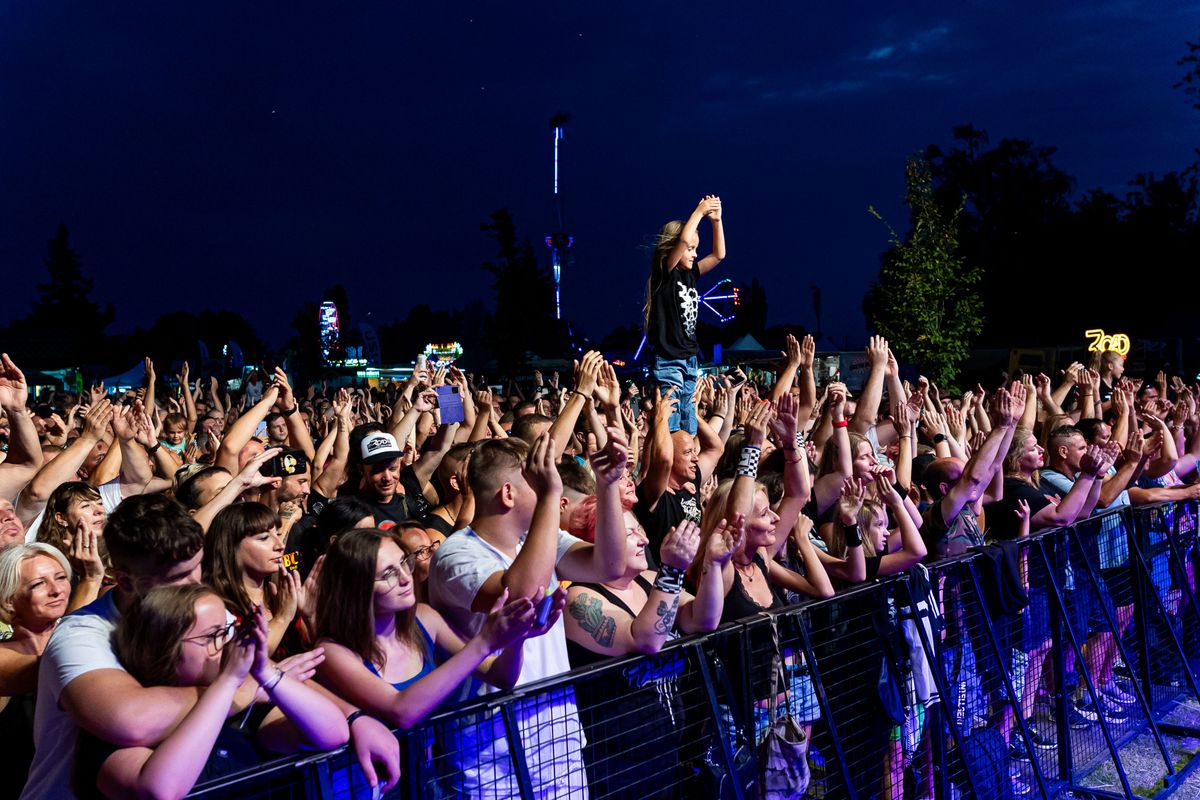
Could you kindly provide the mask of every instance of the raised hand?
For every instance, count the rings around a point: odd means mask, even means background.
[[[872,368],[879,367],[886,367],[889,355],[889,346],[887,340],[881,336],[871,336],[866,349],[866,355],[869,363]]]
[[[924,410],[921,423],[921,428],[927,438],[932,441],[938,435],[944,434],[946,419],[944,415],[937,410],[932,408],[928,408]]]
[[[629,445],[627,436],[621,426],[610,426],[606,428],[608,438],[605,447],[596,451],[591,455],[590,462],[598,484],[611,485],[620,480],[626,469]]]
[[[1107,468],[1105,465],[1106,457],[1104,451],[1100,445],[1089,445],[1087,450],[1081,458],[1080,464],[1081,472],[1092,477],[1099,477]]]
[[[23,373],[12,360],[6,352],[0,355],[0,407],[10,412],[17,411],[24,411],[29,393],[27,382]]]
[[[256,629],[248,631],[235,630],[230,641],[225,644],[221,651],[221,662],[220,677],[240,685],[250,673],[252,667],[259,658],[258,653],[266,649],[265,632],[260,642]],[[264,675],[260,683],[268,680],[270,676]]]
[[[878,467],[874,473],[874,480],[878,498],[883,502],[888,503],[901,502],[903,498],[899,492],[895,489],[896,477],[895,471],[891,468]]]
[[[965,418],[961,410],[952,404],[948,404],[945,409],[945,418],[947,428],[952,436],[960,442],[965,441],[966,431],[966,423]]]
[[[781,396],[775,410],[774,416],[769,419],[770,428],[777,438],[782,448],[789,448],[794,445],[798,424],[796,413],[800,402],[789,392]]]
[[[675,412],[678,406],[678,400],[674,395],[676,388],[675,386],[669,386],[665,394],[662,393],[660,387],[655,387],[655,404],[654,408],[656,425],[667,425],[671,414]]]
[[[80,518],[75,525],[68,555],[75,570],[83,579],[95,582],[101,580],[105,573],[105,565],[99,549],[100,528],[85,518]]]
[[[593,395],[598,403],[605,408],[614,408],[620,404],[621,391],[619,381],[613,367],[608,361],[602,360],[597,382],[597,386],[594,390]]]
[[[786,337],[785,342],[785,350],[784,354],[786,363],[790,368],[799,368],[802,361],[802,355],[800,343],[790,332]]]
[[[857,524],[857,516],[865,500],[866,484],[850,477],[844,481],[837,505],[839,515],[844,526]]]
[[[772,407],[769,401],[764,401],[755,405],[745,424],[745,441],[747,445],[753,445],[761,447],[765,440],[768,427],[774,415]]]
[[[733,555],[744,548],[746,539],[745,518],[743,514],[735,514],[732,518],[719,521],[710,535],[705,553],[705,560],[710,564],[720,567],[729,562]]]
[[[592,397],[599,380],[601,364],[604,360],[602,354],[596,351],[589,351],[583,356],[582,360],[575,362],[575,390],[587,397]]]
[[[281,366],[276,366],[273,373],[274,377],[273,387],[278,390],[278,404],[282,410],[288,410],[295,406],[295,400],[294,393],[287,376]]]
[[[700,533],[699,528],[693,521],[685,520],[677,526],[670,529],[660,545],[659,557],[660,563],[681,570],[686,570],[692,562],[698,549],[700,541]]]
[[[530,598],[524,597],[509,600],[508,590],[506,588],[494,603],[480,630],[479,635],[487,650],[494,652],[524,640],[533,631],[536,620],[536,607]]]
[[[845,385],[838,382],[829,385],[828,394],[832,421],[836,423],[844,421],[845,417],[845,406],[847,398],[847,391]]]
[[[279,601],[279,608],[276,613],[276,617],[290,620],[294,618],[298,610],[304,603],[302,595],[303,589],[299,573],[285,568],[278,573],[278,580],[276,584]]]
[[[539,497],[546,495],[560,495],[562,491],[562,482],[556,465],[558,458],[557,447],[546,431],[534,443],[530,450],[523,472],[526,481]]]
[[[432,388],[428,388],[418,394],[413,402],[413,408],[419,412],[432,412],[437,403],[437,394],[436,390]]]

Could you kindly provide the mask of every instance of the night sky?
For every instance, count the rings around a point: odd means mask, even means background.
[[[347,286],[353,316],[386,323],[420,302],[447,309],[491,294],[481,262],[493,253],[478,224],[498,207],[510,207],[520,232],[537,241],[552,229],[550,115],[569,113],[562,168],[568,227],[577,240],[563,290],[564,313],[590,336],[638,321],[649,256],[643,245],[665,220],[685,217],[704,193],[723,197],[729,256],[717,276],[761,280],[769,291],[770,321],[814,325],[809,285],[823,288],[825,331],[858,347],[865,334],[860,298],[887,244],[887,230],[865,210],[872,204],[903,231],[903,158],[932,142],[947,144],[956,123],[1059,147],[1056,164],[1077,179],[1078,193],[1100,185],[1119,194],[1136,172],[1177,170],[1192,162],[1200,137],[1200,116],[1177,89],[1186,40],[1200,38],[1200,4],[1175,2],[1002,3],[986,2],[880,4],[740,3],[110,3],[6,0],[0,10],[0,256],[7,317],[24,317],[42,279],[46,242],[64,221],[100,301],[117,306],[116,333],[148,325],[165,311],[230,308],[251,318],[270,345],[284,342],[294,310],[336,281]]]

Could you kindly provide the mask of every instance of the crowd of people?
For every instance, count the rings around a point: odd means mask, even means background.
[[[493,393],[483,377],[418,361],[410,379],[368,388],[295,387],[282,367],[237,391],[192,377],[187,362],[166,382],[147,358],[142,388],[112,393],[103,386],[33,397],[16,362],[3,355],[0,394],[6,450],[0,468],[0,742],[9,777],[0,793],[28,798],[184,796],[196,782],[242,769],[272,755],[350,745],[370,784],[386,790],[398,780],[401,760],[395,734],[460,701],[544,679],[614,656],[657,653],[670,640],[858,585],[997,540],[1011,540],[1124,505],[1200,497],[1198,390],[1161,374],[1142,380],[1123,375],[1123,358],[1105,352],[1096,368],[1072,363],[1057,380],[1029,373],[952,396],[924,379],[906,383],[886,340],[873,336],[866,350],[870,373],[856,397],[840,382],[816,383],[813,339],[789,337],[772,382],[759,385],[738,374],[702,377],[696,359],[694,274],[712,268],[724,255],[720,200],[709,197],[687,221],[664,228],[647,291],[647,326],[657,354],[651,381],[622,380],[599,352],[582,354],[571,376],[534,374]],[[603,751],[618,721],[592,695],[621,696],[629,715],[658,733],[678,724],[669,691],[650,682],[575,693],[567,687],[515,707],[515,717],[537,797],[656,796],[643,770],[622,768],[622,753]],[[508,798],[519,794],[506,757],[509,742],[498,718],[463,723],[450,754],[445,796]],[[994,713],[1014,759],[1047,742],[1032,707],[1047,690],[1046,644],[1026,642],[1020,701]],[[1100,703],[1070,691],[1080,723],[1123,714],[1131,696],[1114,672],[1114,636],[1097,628],[1086,649],[1089,671],[1102,682]],[[795,715],[808,733],[819,714],[801,652],[782,651]],[[760,734],[769,726],[773,663],[753,664],[748,675]],[[896,736],[881,768],[882,795],[900,797],[900,762],[923,759]],[[1104,569],[1121,568],[1120,530],[1105,529]],[[697,225],[711,220],[715,254],[696,260]],[[1044,614],[1045,590],[1032,582],[1028,614]],[[1130,599],[1114,597],[1118,620],[1128,626]],[[916,681],[916,706],[930,701],[931,687]]]

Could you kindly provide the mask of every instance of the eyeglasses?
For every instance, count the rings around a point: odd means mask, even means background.
[[[205,645],[210,656],[214,656],[220,653],[224,646],[232,639],[237,626],[237,620],[233,620],[221,628],[206,634],[184,638],[183,642],[194,642]]]
[[[400,581],[401,573],[411,577],[413,573],[416,560],[416,554],[411,554],[404,557],[400,562],[398,567],[389,567],[380,575],[376,579],[377,582],[385,584],[388,589],[396,588]]]
[[[435,541],[429,545],[416,550],[410,555],[421,561],[428,561],[438,549],[440,545],[440,541]]]

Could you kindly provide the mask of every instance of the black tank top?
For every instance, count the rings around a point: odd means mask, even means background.
[[[596,653],[568,638],[567,644],[569,661],[573,669],[586,666],[612,657]],[[603,597],[609,602],[621,609],[633,619],[637,616],[628,605],[604,585],[591,583],[572,584],[595,592]],[[634,580],[648,598],[652,585],[648,580],[639,574]]]

